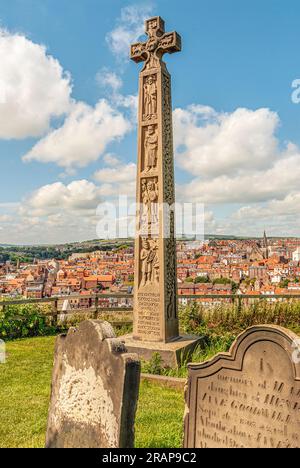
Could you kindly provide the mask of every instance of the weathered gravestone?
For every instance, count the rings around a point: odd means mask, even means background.
[[[46,448],[130,448],[134,446],[134,422],[138,395],[140,376],[140,364],[136,355],[127,353],[123,343],[116,338],[111,325],[106,322],[88,320],[80,324],[78,329],[70,329],[68,335],[62,335],[57,338],[56,344],[51,396],[46,442]]]
[[[186,398],[185,431],[184,448],[300,448],[300,363],[299,354],[296,349],[296,344],[299,337],[285,329],[274,326],[257,326],[250,328],[239,336],[228,353],[218,355],[210,361],[200,364],[189,364],[189,374]]]

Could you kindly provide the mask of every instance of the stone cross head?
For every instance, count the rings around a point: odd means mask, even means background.
[[[141,43],[143,42],[136,43],[131,46],[131,59],[137,63],[144,61],[146,62],[145,67],[152,68],[158,66],[161,61],[164,54],[169,52],[170,54],[181,51],[181,37],[177,32],[165,33],[165,22],[161,17],[157,16],[146,20],[145,24],[145,28],[148,38],[147,42]]]

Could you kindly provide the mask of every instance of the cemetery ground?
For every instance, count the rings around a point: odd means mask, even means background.
[[[42,319],[42,311],[30,308],[24,311],[23,327],[8,319],[16,310],[6,308],[6,318],[0,315],[0,334],[7,342],[7,363],[0,366],[0,392],[1,410],[0,447],[44,447],[50,390],[55,334],[64,330],[60,329],[54,330],[51,323],[47,329],[47,322]],[[235,338],[249,326],[260,324],[274,324],[283,326],[300,335],[300,301],[273,303],[262,301],[242,308],[238,305],[225,304],[209,309],[192,304],[181,309],[180,314],[181,330],[186,333],[193,333],[204,337],[204,349],[197,349],[190,360],[196,362],[207,360],[218,352],[227,351]],[[184,402],[183,391],[172,389],[155,384],[142,381],[141,385],[136,422],[136,447],[165,448],[165,447],[176,448],[182,446]],[[187,362],[182,362],[180,369],[166,369],[162,366],[159,355],[154,356],[150,363],[143,363],[143,372],[178,377],[187,377]],[[125,329],[121,329],[118,334],[122,334]],[[18,339],[25,335],[30,337]]]
[[[49,401],[55,336],[47,337],[30,338],[12,341],[7,344],[7,364],[0,367],[0,391],[1,411],[0,448],[44,448]],[[136,447],[180,447],[182,442],[184,401],[182,392],[145,382],[141,382],[138,410],[136,420]]]

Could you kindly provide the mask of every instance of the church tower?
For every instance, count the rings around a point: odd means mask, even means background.
[[[268,239],[266,233],[266,231],[264,231],[264,234],[262,244],[262,249],[264,256],[265,259],[268,259],[269,257],[269,252]]]

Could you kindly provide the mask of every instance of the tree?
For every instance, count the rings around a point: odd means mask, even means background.
[[[213,284],[224,284],[222,285],[228,284],[232,284],[232,280],[231,280],[228,278],[220,277],[222,278],[217,278],[213,280]]]
[[[185,282],[189,283],[193,283],[194,282],[194,278],[192,277],[187,277],[185,280]]]
[[[290,281],[288,280],[290,279],[284,279],[286,280],[282,280],[279,284],[279,287],[282,288],[286,289],[288,286]]]
[[[221,284],[225,285],[230,284],[232,286],[232,290],[233,294],[235,294],[238,288],[238,284],[236,283],[232,280],[228,278],[223,278],[223,277],[221,278],[216,278],[213,282],[213,284]]]

